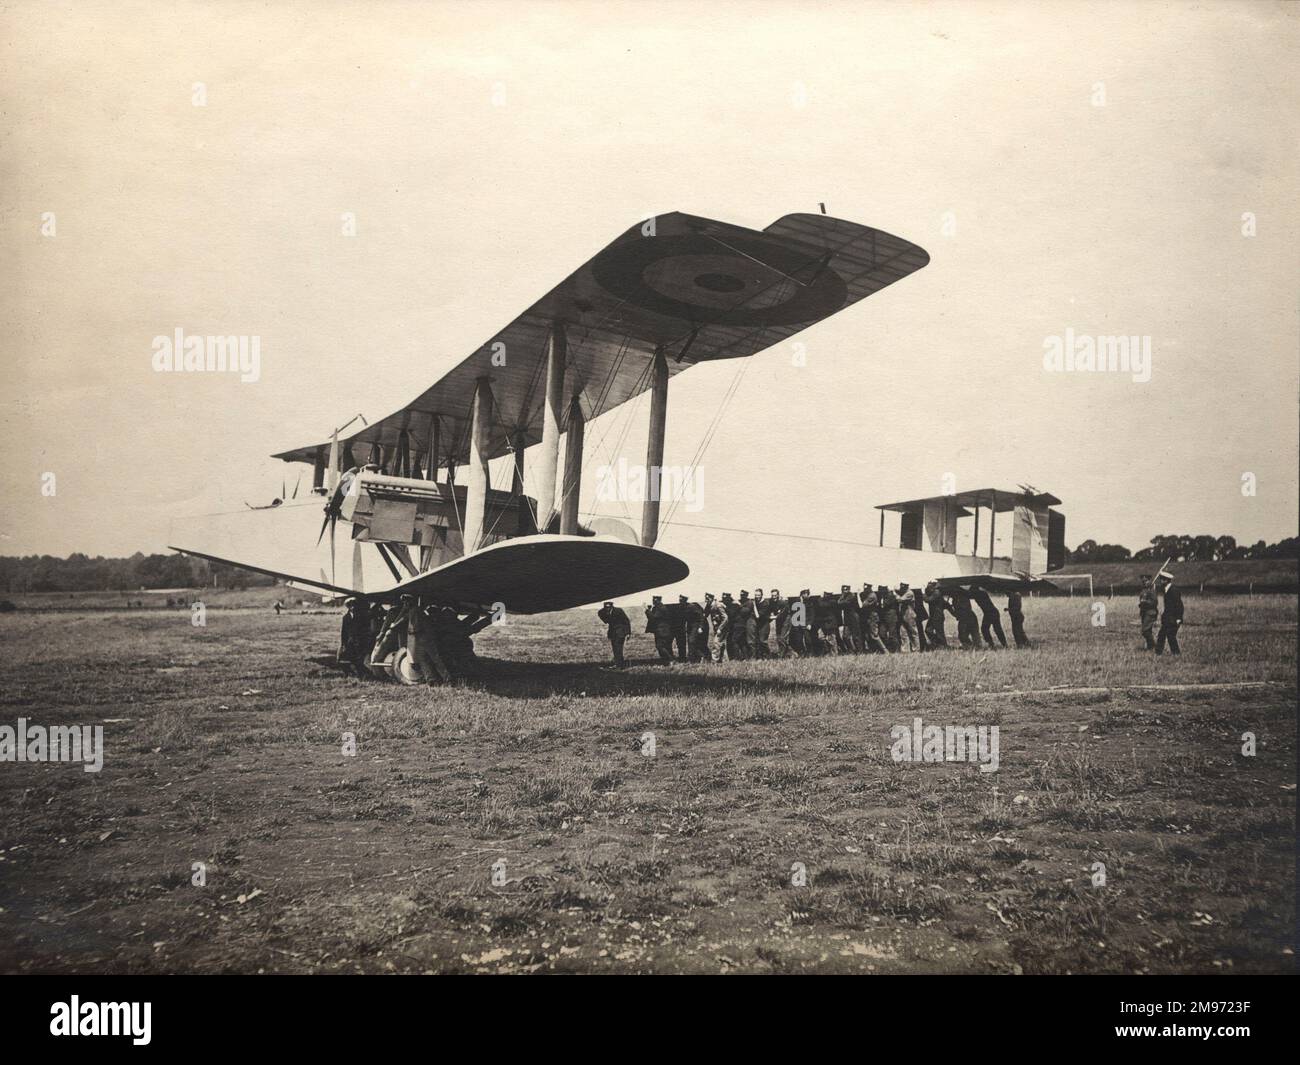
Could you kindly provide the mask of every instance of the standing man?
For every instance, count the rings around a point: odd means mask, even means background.
[[[768,642],[771,629],[771,621],[774,608],[773,600],[764,597],[764,591],[759,587],[755,591],[754,606],[757,618],[754,648],[758,658],[771,658],[771,652]]]
[[[756,653],[757,629],[757,616],[754,603],[747,590],[741,590],[739,604],[739,627],[738,644],[741,659],[749,659],[755,657]]]
[[[710,657],[714,663],[720,663],[723,659],[727,646],[728,620],[725,609],[718,603],[712,593],[707,593],[705,597],[704,611],[709,627],[709,640],[708,644]]]
[[[863,649],[862,629],[859,605],[856,595],[852,593],[850,585],[843,584],[838,602],[838,606],[841,622],[840,634],[846,648],[854,653],[861,653]]]
[[[350,597],[345,600],[345,612],[343,616],[337,660],[345,674],[354,673],[359,678],[366,676],[365,661],[370,642],[369,622],[368,613],[364,607],[358,610],[357,599]]]
[[[740,643],[743,636],[743,621],[740,616],[740,609],[730,593],[722,593],[721,605],[726,614],[726,645],[727,659],[733,661],[740,659]]]
[[[889,652],[895,654],[899,649],[898,629],[899,625],[898,602],[893,592],[887,586],[881,585],[877,587],[877,596],[880,602],[882,618],[883,639]]]
[[[903,582],[899,585],[897,592],[899,624],[898,633],[900,652],[919,652],[920,648],[915,612],[915,599],[911,592],[907,583]]]
[[[1164,581],[1164,605],[1159,632],[1156,640],[1155,651],[1157,655],[1162,655],[1167,640],[1172,655],[1180,655],[1181,651],[1178,640],[1178,632],[1184,617],[1184,606],[1180,590],[1174,587],[1173,576],[1162,572],[1159,576]]]
[[[1006,610],[1009,616],[1016,645],[1018,649],[1028,648],[1030,644],[1024,629],[1024,615],[1022,605],[1022,597],[1020,591],[1013,590],[1008,593],[1008,604]]]
[[[980,609],[982,617],[981,631],[984,639],[990,649],[996,649],[992,638],[991,631],[996,634],[1001,645],[1005,650],[1007,643],[1000,619],[999,613],[987,591],[981,587],[976,586],[971,589],[971,597]]]
[[[1141,589],[1138,599],[1142,634],[1146,650],[1154,650],[1156,645],[1155,638],[1155,628],[1158,617],[1159,602],[1153,579],[1149,574],[1141,577]]]
[[[631,625],[626,613],[611,602],[605,602],[598,614],[598,618],[607,625],[607,637],[611,645],[614,666],[621,669],[625,667],[624,648],[626,640],[631,636]]]
[[[673,636],[676,647],[676,656],[678,661],[687,661],[689,644],[689,597],[685,595],[679,595],[678,602],[674,607],[670,608],[673,627]]]
[[[945,612],[952,612],[936,580],[932,580],[926,585],[925,598],[928,609],[928,622],[927,629],[931,649],[947,648],[945,628]]]
[[[978,649],[980,639],[977,619],[971,604],[970,596],[964,587],[958,585],[953,587],[951,594],[952,609],[957,621],[958,629],[958,637],[962,647],[966,649]]]
[[[662,596],[653,596],[651,605],[645,608],[646,618],[646,633],[653,635],[657,654],[662,663],[671,663],[673,653],[673,626],[668,612],[662,601]]]
[[[704,607],[690,601],[685,608],[687,618],[688,660],[692,663],[697,663],[709,657],[709,626]]]
[[[792,644],[792,609],[791,602],[782,598],[778,589],[773,589],[770,602],[775,613],[777,652],[780,658],[799,657]]]
[[[865,583],[859,597],[861,603],[859,613],[864,646],[867,652],[887,653],[887,649],[881,638],[880,630],[881,618],[879,599],[869,583]]]
[[[921,652],[925,652],[931,649],[928,636],[928,613],[925,603],[925,597],[921,588],[917,586],[912,592],[917,628],[917,635]]]

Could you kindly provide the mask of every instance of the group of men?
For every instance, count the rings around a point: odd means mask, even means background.
[[[366,603],[351,597],[345,600],[345,612],[342,623],[338,661],[344,672],[363,678],[375,676],[369,665],[382,662],[404,645],[421,679],[427,684],[450,684],[473,673],[475,660],[472,637],[493,620],[491,614],[482,615],[472,612],[462,615],[450,607],[422,604],[415,596],[403,595],[395,607],[387,609],[377,602]]]
[[[1180,590],[1174,587],[1173,576],[1164,571],[1154,576],[1144,575],[1141,579],[1141,589],[1138,600],[1142,632],[1147,650],[1153,650],[1158,655],[1163,654],[1167,643],[1171,654],[1178,656],[1181,652],[1178,640],[1178,631],[1184,620],[1184,606]],[[1161,615],[1159,608],[1158,592],[1164,594],[1164,609]],[[1154,635],[1158,618],[1160,622],[1158,634]]]
[[[896,589],[867,583],[858,594],[843,584],[838,595],[828,591],[815,596],[806,588],[796,597],[785,598],[775,589],[770,593],[741,591],[737,600],[725,592],[719,600],[709,592],[702,605],[680,595],[677,604],[665,604],[658,595],[646,609],[645,632],[653,636],[659,660],[692,662],[867,653],[901,653],[950,648],[944,618],[950,614],[957,623],[956,642],[964,649],[1008,647],[999,611],[986,589],[958,587],[943,589],[933,580],[922,591],[902,582]],[[616,667],[625,665],[624,646],[633,629],[625,612],[607,601],[597,615],[606,625]],[[1006,610],[1017,648],[1028,648],[1021,594],[1009,592]]]

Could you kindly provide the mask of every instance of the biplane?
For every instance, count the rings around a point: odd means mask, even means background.
[[[326,504],[317,542],[329,533],[331,574],[283,571],[178,544],[174,550],[285,579],[295,586],[389,603],[406,594],[459,609],[529,614],[570,608],[675,583],[689,574],[687,563],[655,547],[659,532],[659,499],[644,500],[639,531],[612,519],[578,521],[585,424],[647,391],[651,393],[646,470],[661,469],[670,379],[698,363],[751,357],[919,270],[930,260],[923,248],[883,231],[821,214],[786,214],[761,231],[676,212],[635,224],[399,411],[361,428],[272,456],[312,467],[314,494]],[[340,581],[334,559],[335,527],[342,521],[351,533],[351,574]],[[489,461],[509,454],[513,471],[509,490],[490,486]],[[382,580],[367,580],[363,551],[383,561]],[[535,471],[536,497],[524,495],[525,454]]]

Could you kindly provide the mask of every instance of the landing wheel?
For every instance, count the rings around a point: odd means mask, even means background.
[[[412,686],[422,684],[424,679],[409,652],[406,648],[399,648],[393,655],[391,659],[391,675],[393,679],[404,685]]]

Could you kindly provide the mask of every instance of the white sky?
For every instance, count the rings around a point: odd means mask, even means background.
[[[299,469],[268,460],[270,452],[320,439],[359,410],[373,419],[401,406],[636,220],[677,209],[760,229],[785,212],[818,210],[899,234],[931,252],[928,268],[805,333],[808,365],[796,368],[783,348],[754,357],[705,460],[705,508],[681,521],[876,541],[876,503],[938,493],[948,472],[959,490],[1030,482],[1063,498],[1070,545],[1088,537],[1140,548],[1156,533],[1203,532],[1270,541],[1297,533],[1297,498],[1297,7],[1266,4],[835,4],[788,0],[744,3],[11,3],[0,16],[0,216],[3,415],[15,443],[1,473],[0,554],[118,554],[162,549],[172,517],[268,501]],[[152,372],[151,339],[180,325],[190,333],[260,335],[262,380]],[[1151,336],[1153,379],[1043,372],[1043,339],[1074,332]],[[672,382],[665,463],[689,461],[738,364],[696,368]],[[646,404],[639,405],[623,454],[642,460]],[[659,545],[690,558],[683,532],[669,529]],[[340,235],[341,213],[356,213],[358,236]],[[57,236],[41,235],[43,211],[56,214]],[[1242,473],[1256,474],[1258,495],[1241,495]],[[57,495],[40,494],[44,472],[57,474]],[[1257,236],[1242,236],[1243,211],[1256,216]],[[207,106],[191,104],[194,82],[206,85]]]

